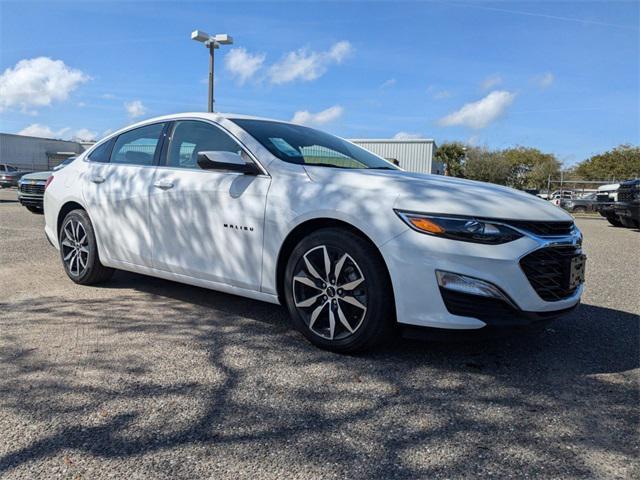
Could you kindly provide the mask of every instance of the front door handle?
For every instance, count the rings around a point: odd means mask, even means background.
[[[167,190],[173,188],[174,184],[170,181],[165,180],[161,180],[156,182],[153,184],[154,187],[159,188],[163,190]]]
[[[105,180],[105,178],[101,176],[97,175],[93,175],[91,176],[90,177],[90,181],[97,184],[103,183]]]

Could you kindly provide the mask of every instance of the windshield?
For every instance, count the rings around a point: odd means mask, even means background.
[[[275,156],[288,163],[338,168],[359,169],[382,169],[397,170],[395,166],[364,149],[332,135],[311,128],[272,121],[268,121],[248,119],[231,119],[253,137]]]

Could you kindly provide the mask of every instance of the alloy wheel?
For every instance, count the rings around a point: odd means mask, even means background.
[[[89,243],[87,234],[84,226],[78,220],[72,219],[63,226],[63,238],[61,245],[64,263],[65,263],[70,274],[76,277],[80,277],[87,269],[89,253]]]
[[[309,329],[314,333],[328,340],[341,340],[354,334],[361,327],[367,311],[367,283],[362,271],[356,262],[349,254],[338,248],[324,245],[320,245],[309,250],[297,261],[293,278],[293,297],[295,305]]]

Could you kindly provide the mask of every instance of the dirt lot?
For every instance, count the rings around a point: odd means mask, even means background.
[[[65,277],[57,253],[43,238],[43,219],[10,201],[15,193],[0,193],[0,478],[213,478],[451,478],[470,477],[639,478],[640,233],[612,227],[598,219],[578,220],[588,253],[587,286],[581,308],[553,324],[542,333],[476,343],[434,343],[398,341],[363,356],[340,356],[315,349],[288,328],[283,309],[216,292],[119,272],[112,282],[100,287],[78,287]]]

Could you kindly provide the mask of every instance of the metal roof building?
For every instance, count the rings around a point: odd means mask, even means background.
[[[67,158],[75,155],[85,150],[85,147],[78,142],[44,138],[4,133],[0,133],[0,163],[5,163],[16,167],[20,169],[32,171],[40,171],[49,170]]]
[[[397,161],[400,167],[408,171],[421,173],[444,174],[444,167],[442,163],[434,160],[433,157],[436,147],[435,143],[433,139],[351,139],[350,141],[390,161]]]

